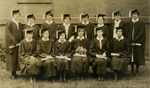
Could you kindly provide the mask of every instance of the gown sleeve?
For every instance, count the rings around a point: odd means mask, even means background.
[[[30,57],[25,51],[25,43],[24,45],[23,40],[20,44],[19,49],[19,57],[21,62],[23,63],[27,63]]]
[[[36,51],[36,55],[40,57],[45,58],[47,56],[49,56],[45,53],[44,52],[42,49],[42,45],[40,41],[38,41],[37,44]]]
[[[6,53],[13,53],[13,49],[14,51],[13,47],[12,49],[9,49],[9,46],[16,46],[17,42],[11,32],[11,27],[10,23],[7,23],[6,28],[5,40],[6,38],[5,42],[6,42],[5,50],[6,48]]]

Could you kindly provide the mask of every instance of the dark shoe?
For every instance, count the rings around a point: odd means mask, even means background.
[[[16,77],[14,78],[18,78],[18,75],[17,74],[13,75]]]

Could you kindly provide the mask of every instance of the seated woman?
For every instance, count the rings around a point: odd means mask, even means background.
[[[60,30],[56,32],[56,37],[59,38],[55,43],[54,46],[55,44],[55,50],[54,50],[56,58],[57,70],[59,72],[60,76],[60,83],[62,80],[62,73],[63,75],[63,81],[66,82],[66,71],[70,70],[69,69],[68,64],[68,60],[72,60],[67,57],[71,56],[69,54],[69,50],[68,52],[70,44],[69,41],[68,42],[65,38],[65,31],[64,30]]]
[[[104,76],[106,72],[107,64],[107,63],[109,59],[108,60],[109,54],[109,43],[107,39],[102,36],[103,34],[103,28],[101,27],[97,28],[93,31],[95,31],[97,35],[98,36],[91,41],[90,52],[91,56],[95,59],[93,59],[93,65],[92,63],[93,71],[96,72],[94,73],[98,75],[98,80],[100,81],[104,81]]]
[[[122,34],[124,33],[122,33],[123,31],[122,32],[123,28],[121,27],[116,27],[116,34],[117,36],[111,40],[111,44],[110,42],[111,48],[111,52],[112,52],[111,54],[112,58],[111,65],[113,72],[114,70],[115,78],[115,83],[117,80],[117,76],[119,72],[126,73],[126,72],[128,68],[128,64],[130,60],[129,47],[130,49],[129,40],[125,38],[124,37]]]
[[[86,37],[85,39],[84,33],[86,36],[86,33],[84,29],[85,29],[85,26],[81,25],[80,25],[78,26],[77,27],[77,33],[78,31],[77,36],[78,34],[77,38],[74,39],[71,43],[71,49],[73,56],[71,63],[71,68],[72,72],[76,72],[77,76],[78,81],[79,79],[83,79],[83,73],[87,73],[89,68],[88,56],[89,46],[89,41]]]
[[[31,84],[33,82],[35,82],[35,76],[39,74],[40,72],[40,68],[42,64],[39,58],[38,60],[35,56],[36,46],[36,40],[35,40],[31,37],[33,37],[33,30],[29,29],[25,29],[25,39],[22,40],[19,47],[19,64],[21,71],[21,73],[26,73],[26,74],[31,76],[30,79]]]
[[[37,46],[36,53],[39,58],[41,58],[42,62],[42,66],[41,71],[42,73],[41,74],[43,78],[45,78],[52,77],[52,81],[54,81],[53,77],[56,75],[56,66],[55,59],[53,57],[53,52],[54,54],[53,48],[54,50],[53,45],[53,41],[49,39],[49,32],[47,28],[45,28],[41,30],[42,38],[37,42]]]

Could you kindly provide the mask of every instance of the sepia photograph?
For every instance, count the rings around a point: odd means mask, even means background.
[[[150,0],[0,0],[0,88],[150,88]]]

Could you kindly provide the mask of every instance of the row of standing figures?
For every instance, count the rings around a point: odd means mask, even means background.
[[[81,24],[78,25],[76,31],[75,30],[74,26],[70,25],[69,21],[71,20],[70,15],[65,13],[63,16],[64,24],[58,27],[52,20],[53,14],[49,11],[45,13],[46,22],[41,25],[41,29],[36,25],[34,23],[35,18],[33,14],[27,16],[28,23],[24,26],[22,32],[22,26],[18,19],[20,15],[19,10],[13,11],[13,18],[6,26],[6,34],[7,32],[6,39],[6,60],[7,70],[12,72],[11,78],[13,79],[17,77],[16,71],[18,71],[19,66],[21,73],[25,73],[31,76],[30,81],[34,82],[37,74],[42,74],[41,77],[46,78],[55,76],[57,72],[60,74],[60,80],[66,82],[66,71],[68,71],[70,66],[71,71],[77,73],[77,78],[82,79],[84,73],[87,73],[89,69],[89,65],[91,65],[94,73],[98,75],[98,80],[104,80],[104,76],[106,73],[107,64],[111,62],[111,68],[115,75],[115,81],[117,81],[117,76],[119,72],[126,73],[128,66],[129,61],[131,65],[131,73],[134,74],[134,64],[136,64],[136,74],[138,77],[138,70],[139,66],[145,64],[144,54],[145,46],[146,35],[144,23],[140,21],[138,17],[139,13],[137,9],[131,11],[132,19],[126,23],[125,27],[124,25],[125,23],[121,21],[120,17],[121,15],[119,11],[114,14],[115,22],[110,26],[113,26],[112,30],[110,31],[107,26],[103,24],[104,18],[105,15],[101,14],[97,16],[98,25],[94,29],[94,25],[89,21],[89,15],[85,13],[81,15]],[[68,63],[70,62],[72,63],[69,66]],[[56,31],[56,28],[60,30]],[[22,36],[25,38],[22,40]]]

